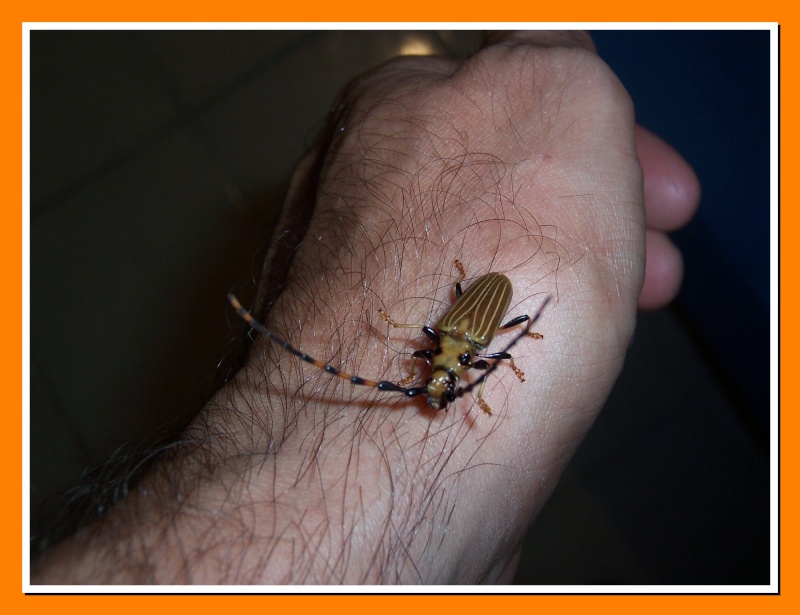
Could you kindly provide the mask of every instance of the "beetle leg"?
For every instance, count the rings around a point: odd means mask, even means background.
[[[483,358],[473,363],[472,367],[477,369],[486,370],[494,366],[483,359],[508,360],[510,366],[521,382],[525,382],[524,373],[514,365],[513,358],[508,352],[500,352],[487,355],[479,355]],[[481,380],[476,398],[476,400],[481,410],[488,415],[492,415],[491,409],[487,402],[483,399],[483,393],[486,382],[485,375]]]
[[[509,357],[509,364],[511,368],[520,381],[521,382],[525,382],[525,375],[523,371],[515,366],[514,362],[513,357]]]
[[[460,298],[463,293],[463,290],[461,284],[466,277],[466,272],[464,267],[460,260],[456,259],[454,262],[455,267],[459,270],[459,276],[455,283],[455,295],[456,299]]]
[[[480,385],[476,399],[479,406],[484,413],[491,416],[492,412],[490,407],[486,401],[484,400],[482,396],[486,380],[483,380]]]
[[[523,372],[514,365],[512,356],[506,352],[500,352],[487,355],[479,355],[487,359],[508,360],[512,369],[522,382],[525,381]],[[486,378],[482,377],[476,398],[477,403],[483,412],[488,415],[492,415],[491,409],[487,402],[483,399],[483,393],[486,382]],[[477,369],[486,370],[494,366],[483,359],[474,362],[472,367]]]
[[[439,340],[439,336],[434,329],[426,325],[403,323],[396,323],[385,310],[379,310],[381,317],[388,322],[389,325],[395,328],[420,328],[425,335],[438,344]]]
[[[531,318],[527,315],[522,315],[515,318],[498,328],[498,331],[510,328],[527,321]],[[530,337],[534,339],[542,339],[544,338],[543,334],[536,332],[526,332],[525,335]]]
[[[416,372],[414,359],[423,359],[430,365],[433,359],[432,351],[425,349],[419,350],[412,353],[411,370],[409,375],[399,382],[403,385],[410,383],[416,378]]]
[[[492,415],[491,409],[487,402],[482,397],[486,381],[484,378],[480,384],[476,398],[478,404],[482,411],[488,415]],[[491,364],[482,359],[473,363],[472,367],[478,369],[485,370],[490,368]],[[493,355],[480,355],[489,358],[493,358]],[[501,355],[508,353],[495,353]]]
[[[500,326],[498,330],[502,330],[507,329],[527,321],[529,320],[529,315],[521,315]]]
[[[459,270],[459,277],[456,283],[457,287],[466,277],[466,272],[464,266],[460,260],[456,259],[454,262],[455,267]]]
[[[523,371],[515,366],[513,358],[511,354],[507,352],[500,352],[496,353],[483,355],[478,355],[483,359],[508,360],[509,365],[521,382],[525,382],[525,375]],[[481,360],[474,363],[473,367],[480,369],[488,369],[489,365],[486,361]]]
[[[380,316],[390,325],[395,328],[422,328],[420,329],[430,328],[425,325],[420,324],[402,323],[397,323],[385,310],[381,309],[379,312]]]
[[[424,359],[429,365],[432,364],[433,358],[433,354],[431,350],[427,349],[418,350],[413,353],[411,357]]]

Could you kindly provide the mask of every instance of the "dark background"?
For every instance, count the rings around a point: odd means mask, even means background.
[[[87,469],[151,443],[194,412],[212,388],[239,326],[225,302],[226,292],[250,293],[290,169],[319,127],[338,89],[355,75],[411,48],[465,57],[480,40],[474,32],[291,32],[33,31],[31,37],[31,519],[34,538],[47,531],[66,501],[61,497]],[[701,208],[693,223],[673,236],[686,257],[685,285],[673,307],[641,315],[626,367],[605,408],[528,538],[516,582],[524,584],[764,584],[770,581],[769,517],[770,323],[770,202],[769,198],[770,34],[766,31],[605,31],[593,33],[600,52],[632,94],[639,122],[666,138],[693,165],[704,187]]]

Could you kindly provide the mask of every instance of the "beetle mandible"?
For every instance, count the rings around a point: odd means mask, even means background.
[[[456,301],[437,323],[438,332],[428,325],[396,323],[385,310],[380,311],[382,318],[395,328],[421,328],[422,332],[437,344],[435,348],[415,351],[411,359],[424,359],[432,368],[431,376],[422,386],[412,387],[402,386],[414,378],[414,371],[399,384],[385,380],[377,381],[346,373],[338,368],[314,358],[293,346],[259,322],[245,309],[234,295],[229,294],[228,299],[239,315],[249,326],[300,359],[355,385],[372,387],[382,391],[403,393],[408,398],[425,395],[429,406],[435,410],[446,409],[447,405],[480,386],[476,399],[481,410],[488,415],[492,414],[491,407],[481,398],[486,378],[506,359],[519,380],[524,382],[524,372],[515,366],[510,350],[524,336],[542,339],[544,335],[530,331],[551,298],[547,297],[534,316],[521,315],[499,326],[507,311],[512,297],[512,284],[505,275],[495,272],[485,274],[463,291],[461,285],[466,273],[460,261],[455,261],[460,274],[455,286]],[[488,346],[497,332],[522,324],[527,323],[523,330],[499,353],[481,354]],[[466,372],[472,368],[484,371],[480,377],[464,386],[457,385]]]

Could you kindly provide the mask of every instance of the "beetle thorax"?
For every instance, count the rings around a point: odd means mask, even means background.
[[[464,370],[471,367],[471,360],[477,349],[472,341],[465,335],[458,331],[454,331],[442,335],[439,341],[439,346],[435,353],[433,364],[434,372],[437,368],[454,369],[459,370],[456,377],[460,377]],[[463,360],[466,354],[468,358],[466,362]]]

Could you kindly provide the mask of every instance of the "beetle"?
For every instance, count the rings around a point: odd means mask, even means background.
[[[461,283],[466,276],[462,263],[455,261],[461,275],[455,285],[456,301],[437,323],[438,331],[426,325],[396,323],[383,309],[379,314],[394,328],[421,328],[422,332],[437,344],[434,349],[416,350],[411,359],[423,359],[432,367],[431,377],[422,386],[408,387],[402,385],[414,379],[413,362],[411,375],[398,384],[387,380],[376,381],[347,373],[334,366],[314,358],[293,346],[259,322],[245,309],[233,294],[228,295],[229,301],[238,314],[249,326],[303,361],[355,385],[372,387],[382,391],[402,393],[410,398],[425,394],[429,406],[435,410],[446,409],[447,405],[480,386],[476,399],[481,410],[488,415],[492,414],[491,407],[481,398],[486,379],[504,360],[508,360],[510,366],[521,382],[525,381],[524,372],[515,366],[509,350],[526,335],[541,340],[544,335],[529,331],[540,317],[551,297],[547,297],[534,316],[521,315],[500,326],[512,299],[512,286],[510,280],[502,273],[492,272],[481,276],[463,292]],[[488,346],[497,332],[514,327],[526,322],[524,329],[500,352],[481,354]],[[481,376],[465,386],[457,386],[460,380],[469,369],[484,370]]]

